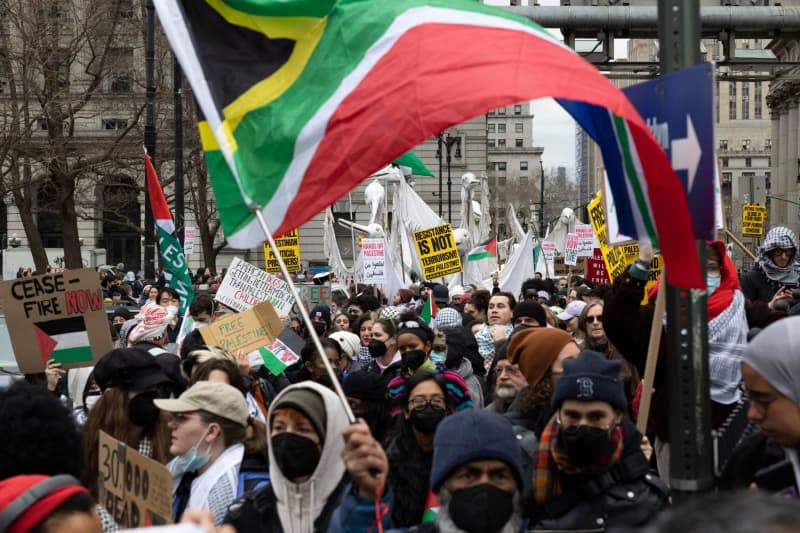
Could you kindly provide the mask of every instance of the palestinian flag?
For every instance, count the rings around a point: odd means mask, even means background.
[[[425,502],[424,511],[421,522],[424,523],[431,523],[435,522],[437,516],[440,508],[440,503],[437,496],[429,488],[429,492]]]
[[[402,170],[404,176],[418,175],[419,176],[427,176],[432,177],[433,175],[431,171],[427,168],[413,151],[410,151],[392,162]]]
[[[535,23],[506,11],[470,0],[155,0],[160,21],[191,85],[202,114],[199,130],[225,235],[233,248],[259,247],[264,237],[255,214],[259,209],[276,236],[302,225],[379,169],[442,130],[500,106],[547,97],[556,98],[601,146],[615,198],[626,198],[624,209],[635,209],[636,237],[661,248],[671,283],[687,288],[704,288],[684,187],[663,151],[627,97],[587,61]],[[604,113],[611,137],[595,123],[594,109]]]
[[[93,357],[85,322],[83,316],[73,316],[73,317],[34,323],[33,327],[42,362],[46,363],[51,358],[62,364],[72,364],[92,361]]]
[[[468,252],[466,259],[469,261],[477,261],[485,259],[490,259],[497,260],[497,242],[496,235]]]
[[[258,349],[258,351],[262,358],[265,366],[273,375],[278,376],[283,373],[285,369],[300,360],[300,357],[279,339],[275,339],[270,345]]]
[[[420,317],[430,326],[432,325],[434,319],[438,313],[438,309],[435,302],[432,294],[429,294],[427,299],[424,301],[423,306],[420,313]]]
[[[179,314],[185,313],[194,296],[194,292],[191,276],[183,249],[175,233],[175,226],[155,169],[149,156],[145,151],[145,161],[147,181],[147,186],[149,193],[150,205],[156,225],[160,256],[162,264],[170,275],[169,286],[176,290],[180,296]]]

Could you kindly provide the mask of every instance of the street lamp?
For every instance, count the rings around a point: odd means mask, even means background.
[[[542,240],[545,236],[544,217],[544,185],[545,181],[544,176],[543,162],[540,157],[540,201],[539,224],[539,229],[540,237]]]
[[[452,224],[452,205],[451,154],[455,156],[457,159],[461,159],[461,140],[460,136],[452,136],[449,132],[444,134],[441,133],[437,135],[438,144],[437,153],[437,157],[439,161],[439,216],[442,217],[442,154],[442,148],[446,148],[447,179],[448,195],[448,222]],[[452,152],[455,145],[455,153]]]

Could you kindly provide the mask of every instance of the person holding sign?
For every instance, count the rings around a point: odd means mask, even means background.
[[[172,431],[170,453],[175,457],[167,466],[173,476],[173,518],[178,522],[186,508],[201,508],[210,510],[214,515],[216,524],[221,525],[227,508],[236,496],[239,472],[245,452],[243,443],[250,418],[248,408],[241,392],[230,385],[220,382],[200,381],[188,389],[177,399],[163,399],[154,401],[158,408],[172,415],[169,426]]]

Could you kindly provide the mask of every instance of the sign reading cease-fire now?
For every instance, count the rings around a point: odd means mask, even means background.
[[[454,234],[450,223],[414,232],[413,234],[424,278],[429,280],[461,272],[462,267],[459,253],[456,246]]]
[[[760,237],[764,235],[764,225],[766,218],[766,207],[759,204],[751,204],[753,203],[743,205],[742,228],[742,236],[747,237]]]

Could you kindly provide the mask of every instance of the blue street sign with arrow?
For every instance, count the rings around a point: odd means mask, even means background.
[[[686,187],[695,236],[699,239],[712,239],[714,231],[714,212],[715,163],[714,134],[714,63],[704,63],[678,71],[623,89],[625,93],[644,119],[672,162],[673,167]]]

